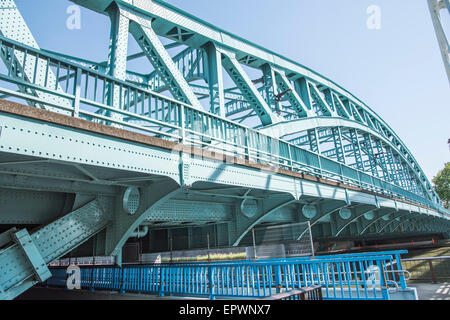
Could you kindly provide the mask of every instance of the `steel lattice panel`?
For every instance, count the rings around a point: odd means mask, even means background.
[[[153,209],[145,221],[159,221],[182,222],[223,222],[231,219],[231,213],[232,207],[227,205],[210,202],[205,202],[181,200],[169,200]]]

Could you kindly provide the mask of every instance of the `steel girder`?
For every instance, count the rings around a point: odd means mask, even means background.
[[[186,80],[180,73],[178,69],[153,30],[150,21],[144,21],[146,25],[139,24],[132,20],[130,27],[130,31],[160,76],[168,87],[175,99],[185,102],[201,110],[203,109],[197,98],[190,88]]]
[[[397,142],[383,125],[368,109],[350,97],[346,96],[336,88],[328,86],[310,77],[298,77],[294,75],[292,70],[288,70],[284,67],[269,62],[269,70],[274,70],[277,75],[279,84],[284,84],[288,90],[292,90],[292,83],[289,85],[290,80],[295,84],[296,88],[300,87],[298,96],[293,92],[288,93],[290,100],[298,103],[301,98],[305,100],[304,106],[307,111],[315,108],[321,116],[334,116],[338,115],[345,118],[355,119],[355,121],[359,121],[364,126],[373,130],[379,130],[381,135],[387,136],[394,147],[400,147]],[[112,62],[115,61],[116,52],[120,51],[120,73],[123,77],[124,67],[126,58],[123,52],[126,45],[121,44],[120,37],[124,38],[122,34],[126,34],[126,29],[127,21],[121,17],[125,21],[116,23],[113,18],[113,30],[119,30],[112,32],[113,43],[109,65],[110,70],[116,69]],[[235,58],[239,57],[239,62],[255,67],[260,58],[247,55],[242,57],[242,52],[222,43],[216,39],[210,39],[206,43],[215,43],[219,46],[227,47],[227,49],[221,49],[225,54]],[[166,36],[170,36],[180,43],[189,45],[192,38],[201,38],[201,35],[189,29],[184,29],[179,26],[176,26],[165,33],[160,33]],[[136,18],[135,7],[131,7],[122,1],[116,1],[120,6],[126,9],[127,14],[131,16],[135,21],[134,23],[139,26],[148,25],[151,19],[145,18],[146,14],[141,10],[137,10],[140,18]],[[175,77],[181,79],[167,55],[153,33],[154,43],[152,45],[158,47],[161,56],[165,56],[163,67],[170,69]],[[403,187],[408,187],[409,172],[398,173],[398,179]],[[342,145],[340,145],[342,139],[334,139],[336,151],[335,154],[338,159],[342,158]],[[373,153],[366,147],[366,152],[369,157],[370,167],[374,175],[376,172],[374,169],[374,157]],[[398,159],[391,154],[391,171],[396,172],[399,164]],[[101,5],[108,3],[108,7],[103,11],[112,16],[110,2],[104,2]],[[253,95],[258,97],[258,93],[254,89],[250,83],[246,81],[248,88],[252,88]],[[269,108],[264,107],[264,103],[260,100],[260,104],[268,115],[270,116]],[[189,94],[189,89],[183,84],[180,86],[185,88]],[[407,154],[404,158],[406,163],[409,163]],[[160,27],[158,24],[154,32],[158,32]],[[234,69],[239,69],[237,61]],[[261,68],[268,65],[266,62]],[[241,69],[239,74],[244,75]],[[417,169],[412,163],[412,168]],[[92,1],[89,5],[95,5]],[[169,11],[175,9],[169,7]],[[117,28],[116,25],[123,26]],[[285,75],[289,74],[289,79]],[[276,81],[271,81],[275,85]],[[216,48],[216,56],[218,55]],[[317,129],[315,132],[317,137]],[[313,140],[310,144],[314,144]]]
[[[134,3],[130,1],[116,1],[124,10],[152,18],[155,23],[155,33],[164,36],[170,36],[170,31],[174,29],[184,31],[187,36],[178,36],[175,41],[194,48],[199,48],[209,43],[213,43],[222,48],[226,49],[230,56],[235,57],[234,67],[239,69],[237,62],[262,70],[267,65],[288,75],[288,81],[294,83],[298,94],[302,100],[307,112],[314,112],[314,106],[316,110],[313,116],[338,117],[354,120],[363,126],[377,132],[390,141],[390,144],[412,169],[415,177],[421,183],[432,201],[439,202],[439,198],[434,192],[430,183],[412,155],[393,131],[384,121],[362,102],[340,87],[322,76],[302,66],[263,48],[230,34],[165,3],[156,0],[148,3]],[[256,114],[262,117],[262,124],[270,124],[274,121],[270,119],[273,113],[261,99],[253,99],[259,95],[252,89],[251,106],[257,110]],[[75,2],[94,10],[103,12],[103,7],[112,1],[92,1],[72,0]],[[295,94],[289,94],[289,98],[294,108],[300,104]],[[400,182],[406,187],[404,180],[409,177],[401,177]],[[305,116],[302,109],[296,109],[300,112],[299,117]],[[282,82],[286,85],[286,78],[278,83]],[[252,87],[247,81],[248,87]],[[248,110],[248,106],[243,109]]]
[[[397,176],[393,182],[406,189],[416,192],[415,188],[420,186],[424,195],[426,194],[430,199],[434,199],[434,190],[430,190],[427,181],[423,181],[417,173],[417,168],[411,164],[407,157],[400,153],[392,141],[371,128],[364,126],[357,122],[342,118],[331,118],[317,117],[315,118],[307,118],[266,127],[260,131],[276,137],[287,137],[301,132],[313,130],[323,130],[329,128],[332,130],[337,130],[341,128],[349,129],[349,140],[352,145],[352,152],[356,162],[356,166],[370,173],[374,176],[378,176],[378,166],[382,169],[389,163],[391,167],[391,174]],[[335,140],[335,150],[334,154],[338,154],[342,152],[342,135],[338,134],[329,135]],[[376,139],[378,147],[381,140],[384,146],[388,146],[386,152],[381,150],[375,155],[373,143],[373,139]],[[368,161],[365,167],[362,156],[368,157]],[[389,182],[389,177],[384,179]]]
[[[176,64],[179,70],[188,83],[196,80],[203,79],[208,80],[211,75],[208,73],[214,70],[208,70],[209,64],[213,65],[215,61],[206,62],[204,57],[208,52],[207,48],[203,49],[197,49],[188,47],[172,57],[173,62]],[[156,70],[147,75],[141,75],[143,80],[139,81],[139,85],[148,85],[148,88],[156,92],[162,92],[168,90],[167,86]],[[195,94],[195,88],[191,86]],[[166,44],[164,48],[169,47]]]
[[[169,222],[180,226],[188,224],[218,223],[228,223],[232,218],[233,203],[221,203],[208,201],[208,198],[198,197],[187,199],[182,198],[184,197],[176,197],[164,202],[157,206],[147,215],[143,224],[152,225],[156,222],[159,224],[165,222]],[[180,195],[183,192],[190,195],[195,195],[196,191],[192,189],[188,190],[186,189],[179,193]],[[215,195],[216,200],[223,197],[219,195]]]
[[[347,229],[351,224],[356,222],[360,219],[367,213],[377,210],[376,206],[366,205],[360,205],[352,207],[351,211],[352,215],[347,219],[343,219],[338,215],[334,215],[335,219],[335,225],[333,229],[333,233],[332,235],[337,237],[343,233],[345,229]]]
[[[225,101],[224,83],[223,79],[222,66],[222,56],[213,43],[208,43],[205,47],[205,53],[206,59],[204,58],[203,68],[207,70],[206,73],[207,74],[206,81],[208,83],[211,112],[215,114],[219,114],[222,118],[226,116]]]
[[[409,212],[400,212],[396,214],[395,215],[391,220],[390,220],[383,224],[378,231],[380,233],[384,232],[388,227],[390,228],[390,232],[394,232],[403,222],[404,224],[404,219],[408,219],[408,217],[412,214]]]
[[[46,225],[46,221],[41,228],[30,236],[25,229],[18,231],[14,229],[0,236],[0,247],[4,247],[0,252],[0,299],[12,299],[35,284],[47,280],[51,275],[46,266],[53,261],[65,255],[80,246],[92,237],[103,231],[104,236],[98,239],[104,240],[98,248],[102,248],[103,254],[116,256],[116,263],[121,265],[121,251],[123,246],[128,239],[135,235],[135,231],[159,204],[174,196],[179,190],[179,185],[170,180],[152,181],[140,190],[140,197],[137,211],[130,213],[125,211],[125,206],[123,202],[125,189],[115,193],[113,197],[96,196],[96,192],[94,191],[74,202],[74,211],[61,217],[53,218],[47,216],[43,220],[54,219],[52,223]],[[43,196],[34,197],[34,205],[37,205],[36,201]],[[80,205],[80,201],[87,204]],[[94,200],[83,200],[95,198]],[[0,194],[4,194],[1,189]],[[4,218],[3,213],[0,218]]]
[[[66,128],[57,125],[45,126],[36,121],[11,115],[2,114],[2,137],[0,150],[10,150],[11,154],[25,156],[42,155],[54,162],[52,175],[36,166],[46,165],[49,160],[31,160],[11,161],[3,166],[5,170],[12,170],[14,165],[22,170],[7,171],[21,177],[23,172],[29,178],[46,180],[45,176],[73,181],[74,179],[86,184],[102,186],[104,191],[114,195],[114,211],[107,231],[108,236],[104,251],[119,256],[121,246],[139,225],[154,221],[171,221],[181,223],[185,220],[216,222],[224,219],[224,215],[204,217],[171,217],[178,212],[169,206],[165,200],[179,194],[179,186],[201,190],[200,185],[206,183],[222,184],[229,189],[233,186],[250,190],[266,190],[271,195],[262,202],[260,214],[251,219],[245,219],[239,211],[241,221],[230,235],[231,244],[236,244],[253,227],[260,222],[277,221],[281,209],[310,198],[319,200],[317,217],[311,220],[312,224],[326,223],[326,217],[351,204],[357,210],[358,206],[366,204],[371,208],[383,208],[393,210],[409,210],[421,212],[421,208],[364,193],[343,189],[337,186],[329,186],[265,171],[202,157],[181,157],[179,151],[163,150],[135,144],[105,136],[103,137],[86,132]],[[114,189],[105,189],[104,184],[128,183],[132,184],[140,181],[139,177],[132,179],[133,173],[137,175],[142,173],[170,177],[172,180],[149,179],[150,185],[141,189],[142,205],[135,216],[126,216],[119,208],[123,190],[119,193]],[[85,163],[100,168],[120,169],[129,171],[130,178],[117,179],[113,181],[100,179],[95,172],[84,167]],[[76,174],[58,174],[56,164],[84,168]],[[56,139],[61,147],[59,154],[53,154],[48,138]],[[225,197],[219,189],[215,188],[210,191],[219,197]],[[423,212],[441,220],[439,215],[428,209]],[[236,196],[238,201],[247,198],[252,198],[249,192],[244,196]],[[35,167],[27,170],[24,164],[28,162]],[[205,208],[212,212],[214,208],[206,203]],[[11,183],[25,183],[19,179],[15,179]],[[43,182],[36,180],[35,184],[45,186]],[[332,230],[338,230],[331,219]],[[197,209],[185,208],[191,211],[199,211],[200,204]],[[292,223],[299,219],[292,215]],[[355,211],[356,215],[360,216],[362,211]],[[103,152],[95,152],[99,147]],[[284,217],[281,221],[286,222]]]
[[[390,216],[397,212],[394,208],[394,210],[390,209],[386,209],[384,210],[377,210],[375,211],[373,216],[370,217],[370,219],[362,219],[360,224],[359,225],[360,231],[360,235],[364,234],[366,232],[374,225],[379,222],[384,220],[384,221],[388,220]]]
[[[180,151],[163,150],[156,148],[149,152],[148,146],[130,144],[125,141],[107,139],[84,132],[73,130],[67,130],[58,125],[44,126],[40,122],[1,113],[2,127],[2,142],[0,146],[1,150],[14,150],[14,154],[21,154],[25,156],[38,156],[57,161],[93,165],[107,168],[124,169],[147,174],[163,175],[169,177],[183,185],[192,185],[198,181],[202,181],[227,185],[259,189],[270,189],[274,191],[292,193],[297,200],[301,195],[316,196],[319,184],[309,181],[292,178],[273,172],[243,167],[236,164],[217,161],[207,158],[190,157],[185,159],[180,163]],[[382,198],[329,186],[321,186],[319,193],[321,197],[346,201],[364,202],[378,206]],[[389,205],[392,209],[401,205],[397,202],[391,201]],[[55,154],[52,147],[56,142],[59,147],[59,152]],[[83,179],[77,178],[81,182],[88,182],[93,179]],[[184,168],[180,172],[180,164]]]
[[[332,105],[329,109],[326,104],[330,102],[326,102],[318,91],[318,89],[315,85],[308,81],[303,80],[299,82],[305,84],[308,93],[306,99],[310,101],[310,105],[312,104],[318,106],[322,115],[331,115],[336,112]],[[364,114],[363,110],[359,108],[351,103],[347,103],[355,116],[356,115],[359,120],[365,119],[368,123],[371,128],[375,128],[376,121],[372,120],[371,119],[370,115]],[[396,181],[400,181],[402,187],[411,189],[409,173],[408,171],[398,173],[399,179]],[[369,163],[372,162],[371,168],[374,175],[376,172],[373,168],[373,155],[366,151],[369,155]],[[392,161],[392,165],[397,166],[402,165],[398,161],[395,156],[391,159]],[[342,159],[342,152],[338,151],[342,148],[336,148],[336,157]],[[335,148],[340,140],[335,139]],[[77,105],[80,101],[75,100],[74,104]],[[327,89],[325,96],[330,95]],[[78,113],[75,109],[74,114]],[[331,98],[333,99],[333,94],[331,94]],[[78,84],[79,78],[78,76],[77,82]],[[398,169],[398,167],[393,170],[394,171]],[[126,28],[121,28],[124,29],[126,32]],[[311,102],[312,99],[315,102]],[[182,36],[179,37],[183,38]],[[112,32],[114,34],[116,33]]]
[[[0,299],[12,299],[36,284],[50,278],[51,274],[47,267],[49,263],[63,256],[105,228],[108,222],[108,204],[100,199],[96,199],[67,215],[44,227],[31,235],[24,229],[19,231],[11,230],[3,238],[2,247],[13,241],[8,247],[0,251]]]
[[[317,213],[315,217],[310,220],[310,224],[311,228],[320,223],[323,222],[329,221],[331,215],[336,212],[343,208],[352,207],[347,201],[323,200],[314,205],[317,207]],[[304,230],[298,237],[297,240],[300,240],[302,237],[308,230]]]
[[[105,73],[113,77],[125,81],[127,72],[126,68],[127,64],[128,40],[128,34],[130,22],[128,18],[122,15],[116,6],[113,5],[107,9],[111,22],[110,41],[110,45],[108,59]],[[106,93],[106,97],[107,104],[115,108],[120,108],[123,103],[122,98],[124,95],[124,90],[116,86],[114,87],[108,87]],[[106,113],[114,119],[122,120],[122,115],[117,114],[107,111]],[[81,79],[76,78],[76,81],[81,84]]]
[[[115,262],[121,265],[121,251],[123,246],[133,233],[139,227],[158,206],[174,196],[180,191],[179,185],[173,181],[164,180],[157,182],[153,182],[140,190],[140,202],[139,207],[135,213],[131,214],[125,214],[121,208],[122,199],[124,199],[123,194],[116,199],[115,211],[110,225],[110,230],[107,230],[108,240],[106,251],[107,253],[117,257],[118,261]]]
[[[369,128],[376,130],[390,140],[392,145],[411,167],[417,180],[421,182],[431,201],[440,202],[426,177],[411,154],[390,128],[374,112],[353,96],[327,79],[289,60],[267,51],[246,41],[224,32],[169,5],[156,1],[145,3],[136,3],[128,1],[114,1],[127,18],[132,20],[132,32],[156,69],[163,77],[174,97],[187,102],[197,108],[201,108],[200,104],[184,78],[179,72],[173,62],[156,36],[158,34],[172,39],[179,43],[198,48],[212,43],[219,47],[226,56],[229,64],[224,66],[232,75],[246,98],[261,120],[263,124],[272,124],[278,121],[277,117],[261,98],[257,90],[246,76],[239,64],[241,63],[264,70],[264,66],[268,66],[271,71],[273,67],[281,71],[277,73],[281,81],[272,81],[272,87],[271,92],[276,93],[276,85],[283,84],[288,90],[288,98],[299,117],[303,117],[305,111],[313,109],[318,116],[352,118]],[[98,11],[110,15],[112,1],[80,1],[73,1]],[[116,33],[112,34],[112,58],[115,50],[124,52]],[[299,98],[293,91],[290,81],[295,84],[299,84],[300,89],[298,93],[304,101],[305,108],[299,108]],[[410,188],[408,174],[403,174],[400,180],[403,187]],[[232,42],[224,40],[222,34],[229,36]],[[220,100],[223,94],[219,85],[218,95]],[[210,90],[209,94],[213,102],[214,93]],[[236,46],[241,42],[245,51]],[[288,74],[290,79],[282,75]],[[124,61],[122,53],[120,60]],[[373,162],[369,168],[373,169]],[[153,22],[157,27],[152,27]],[[221,100],[218,105],[223,105]],[[371,172],[376,175],[376,170]],[[272,55],[272,59],[267,60]]]
[[[18,155],[33,157],[43,157],[47,160],[68,164],[88,165],[105,168],[125,170],[142,174],[165,176],[184,186],[191,186],[199,182],[211,183],[255,189],[269,190],[291,194],[296,200],[303,196],[338,200],[348,203],[366,203],[377,207],[382,206],[401,209],[405,208],[420,211],[419,207],[366,193],[345,189],[338,186],[324,185],[320,183],[287,176],[276,171],[272,172],[261,169],[247,167],[231,162],[225,162],[207,157],[195,156],[186,157],[181,155],[181,150],[166,150],[156,147],[151,147],[127,141],[73,129],[68,130],[63,126],[55,124],[50,124],[34,120],[1,113],[0,117],[2,125],[2,138],[0,142],[0,149]],[[99,183],[104,185],[106,181],[96,180],[91,177],[78,177],[73,175],[66,177],[70,181],[77,180],[81,183]],[[33,178],[41,177],[32,169],[27,171],[26,175]],[[119,182],[127,184],[123,179],[116,182],[110,181],[110,185],[115,185]],[[58,153],[54,152],[53,147],[56,143],[59,148]],[[421,209],[430,214],[434,214],[431,209]],[[64,178],[65,175],[56,175],[52,178]]]
[[[296,200],[293,196],[289,194],[285,195],[275,195],[266,199],[257,205],[257,209],[258,213],[253,217],[249,217],[244,214],[241,210],[237,210],[234,218],[232,222],[229,226],[230,238],[230,242],[233,246],[237,246],[246,235],[256,226],[265,220],[265,219],[273,214],[275,214],[281,209],[287,206],[296,202]]]
[[[284,71],[273,68],[276,73],[276,78],[278,85],[282,92],[286,93],[288,100],[290,104],[294,109],[298,116],[299,117],[312,116],[312,112],[306,105],[300,97],[295,88],[287,77]]]
[[[225,59],[222,62],[223,65],[226,71],[236,84],[246,99],[254,109],[256,113],[260,118],[262,123],[265,125],[273,124],[278,122],[278,116],[274,114],[269,106],[258,91],[244,71],[237,60],[234,53],[221,49],[221,52]]]

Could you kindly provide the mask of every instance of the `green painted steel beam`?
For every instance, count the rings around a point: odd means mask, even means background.
[[[177,99],[192,105],[195,109],[203,110],[203,108],[186,81],[179,71],[171,58],[153,30],[150,22],[147,22],[147,25],[141,25],[133,21],[130,25],[130,31],[151,63],[157,71],[164,82],[168,87],[173,96]]]
[[[222,64],[225,69],[231,78],[240,90],[245,98],[249,103],[252,108],[253,108],[260,119],[263,125],[273,124],[279,122],[278,117],[274,113],[253,84],[248,76],[243,69],[233,53],[220,50],[224,57]]]
[[[104,210],[101,201],[95,200],[82,207],[29,235],[25,229],[15,232],[11,234],[11,241],[14,243],[0,251],[0,299],[12,299],[23,292],[36,283],[44,281],[52,276],[46,265],[63,256],[71,251],[105,228],[108,222],[108,216]]]
[[[286,92],[287,98],[293,108],[296,112],[299,117],[304,117],[313,115],[309,109],[308,109],[303,101],[297,93],[294,87],[289,80],[286,75],[284,71],[279,70],[275,70],[276,74],[276,78],[278,82],[278,86],[280,87],[282,92]]]
[[[415,174],[416,179],[422,187],[424,194],[427,194],[430,200],[434,201],[434,191],[429,189],[428,184],[421,178],[417,175],[417,168],[413,167],[404,155],[398,152],[396,147],[392,141],[370,128],[362,125],[358,122],[343,118],[321,117],[307,118],[292,121],[287,121],[261,129],[260,131],[275,137],[285,137],[297,132],[306,131],[315,128],[332,128],[338,126],[356,130],[351,133],[353,146],[354,146],[357,158],[357,164],[361,170],[365,170],[362,160],[362,152],[370,154],[368,148],[363,147],[362,142],[365,138],[357,132],[368,134],[382,141],[386,144],[390,146],[388,155],[392,166],[391,171],[397,175],[395,182],[401,183],[402,187],[406,187],[405,180],[401,163],[406,164]],[[372,171],[372,166],[369,167],[371,173]],[[375,168],[372,173],[375,174]]]

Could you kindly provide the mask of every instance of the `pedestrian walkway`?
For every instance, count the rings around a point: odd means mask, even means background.
[[[450,282],[445,282],[443,283],[434,284],[426,283],[419,283],[415,284],[411,283],[408,285],[417,289],[419,300],[450,300]]]
[[[17,300],[185,300],[188,298],[172,296],[160,297],[156,295],[149,295],[133,293],[126,293],[120,294],[119,292],[111,291],[99,291],[91,292],[87,290],[69,290],[58,288],[52,288],[34,287],[29,290],[18,297]],[[206,298],[189,298],[189,300],[206,300]]]
[[[153,295],[146,295],[129,293],[121,294],[117,292],[98,291],[94,292],[90,292],[86,290],[67,290],[56,288],[44,288],[36,287],[18,297],[19,300],[71,300],[148,300],[181,299],[187,299],[182,297],[160,297]],[[419,300],[450,300],[450,285],[449,281],[444,283],[436,284],[423,283],[413,284],[409,284],[409,287],[413,287],[417,289]],[[198,299],[188,298],[194,300],[204,300],[204,298],[196,298]]]

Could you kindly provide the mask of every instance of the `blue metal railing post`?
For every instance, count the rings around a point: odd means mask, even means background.
[[[275,277],[275,281],[276,293],[281,293],[281,266],[279,265],[275,266],[274,265]]]
[[[380,288],[383,301],[384,300],[389,300],[388,284],[387,283],[385,266],[383,262],[379,260],[377,260],[376,263],[378,268],[380,283]]]
[[[159,288],[158,295],[162,297],[163,297],[165,293],[164,290],[164,282],[165,278],[164,277],[164,273],[166,269],[167,268],[159,268]]]
[[[95,290],[95,268],[93,264],[91,272],[90,290],[92,292],[96,291]]]
[[[122,268],[120,270],[120,284],[119,282],[120,291],[118,291],[122,294],[125,293],[125,270],[126,269]]]
[[[395,256],[395,258],[397,266],[397,270],[399,273],[399,281],[402,289],[406,289],[406,285],[405,276],[403,272],[402,271],[403,269],[401,261],[400,253],[396,253]]]
[[[208,274],[208,284],[209,296],[210,300],[215,300],[215,285],[214,281],[213,268],[212,266],[208,266],[207,270]]]
[[[111,269],[111,278],[110,289],[114,289],[116,288],[115,284],[116,280],[116,269],[115,267]]]

